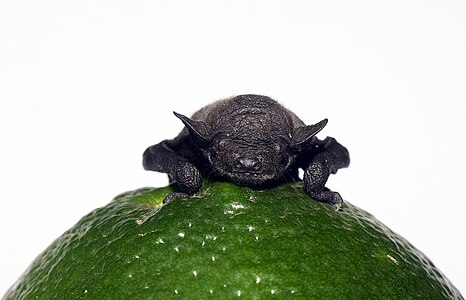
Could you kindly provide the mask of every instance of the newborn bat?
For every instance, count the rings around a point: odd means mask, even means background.
[[[337,170],[349,166],[349,152],[333,138],[328,137],[320,141],[315,135],[327,125],[327,118],[313,125],[306,125],[293,113],[269,97],[257,95],[242,95],[220,100],[202,108],[190,117],[173,112],[186,126],[175,139],[163,141],[146,149],[143,155],[143,169],[168,173],[170,183],[176,183],[182,193],[171,193],[164,199],[164,203],[181,196],[193,195],[201,189],[202,176],[220,180],[225,180],[253,188],[265,188],[275,186],[281,183],[300,180],[298,174],[300,168],[304,170],[303,183],[305,192],[315,200],[333,205],[337,210],[341,208],[343,200],[339,193],[328,190],[325,185],[330,174],[335,174]]]

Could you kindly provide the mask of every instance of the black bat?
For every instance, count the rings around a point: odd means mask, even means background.
[[[300,180],[298,173],[299,168],[304,170],[303,183],[305,192],[315,200],[333,205],[337,210],[341,208],[343,200],[339,193],[331,191],[325,187],[329,175],[336,173],[338,169],[347,167],[350,161],[348,150],[331,137],[319,140],[315,135],[327,125],[327,118],[313,125],[306,125],[293,113],[269,97],[257,95],[242,95],[217,101],[200,109],[189,118],[175,112],[174,113],[186,126],[175,139],[163,141],[146,149],[143,155],[143,169],[167,173],[171,182],[178,185],[182,193],[171,193],[164,199],[164,203],[180,196],[192,195],[201,190],[202,176],[218,180],[225,180],[253,188],[267,188],[281,183]]]

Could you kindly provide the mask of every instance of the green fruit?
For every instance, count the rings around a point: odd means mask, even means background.
[[[219,299],[243,297],[247,299],[289,298],[342,299],[462,299],[460,293],[424,255],[365,211],[345,202],[344,210],[336,212],[331,206],[313,201],[303,192],[300,183],[283,185],[276,188],[260,191],[243,188],[227,183],[206,183],[202,192],[194,197],[175,200],[162,207],[161,202],[167,193],[173,191],[172,187],[142,189],[120,195],[107,205],[90,213],[55,241],[36,259],[25,273],[7,293],[3,299],[123,299],[210,298]]]

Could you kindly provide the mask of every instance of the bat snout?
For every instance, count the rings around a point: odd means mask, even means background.
[[[235,166],[236,170],[243,172],[257,172],[261,170],[262,166],[260,160],[256,157],[250,157],[242,156],[244,157],[239,157],[235,162]]]

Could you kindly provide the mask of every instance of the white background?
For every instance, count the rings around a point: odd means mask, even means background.
[[[115,194],[145,186],[164,186],[167,182],[166,175],[143,171],[140,157],[146,147],[163,139],[174,137],[182,128],[182,123],[171,114],[173,110],[188,115],[213,100],[242,93],[268,94],[294,111],[308,124],[329,117],[329,124],[318,137],[334,136],[351,151],[352,165],[329,179],[328,186],[340,192],[346,200],[370,212],[421,250],[466,294],[465,193],[466,148],[464,138],[466,126],[464,102],[466,98],[466,6],[465,1],[227,1],[67,1],[1,0],[0,8],[0,294],[4,293],[42,250],[86,213],[109,202]]]

